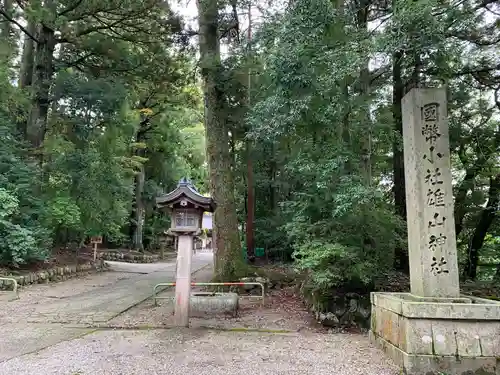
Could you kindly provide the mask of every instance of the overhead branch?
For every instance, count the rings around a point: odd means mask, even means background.
[[[77,8],[82,4],[83,0],[76,0],[75,2],[70,5],[65,9],[58,13],[58,16],[63,16],[71,12]]]
[[[82,56],[75,60],[71,61],[67,61],[55,58],[55,61],[61,64],[63,64],[67,67],[77,67],[81,64],[85,62],[87,59],[95,54],[94,52],[90,52]]]
[[[500,63],[493,66],[484,67],[480,67],[466,66],[458,71],[452,74],[454,78],[467,75],[479,75],[493,72],[494,71],[500,70]],[[439,68],[431,68],[425,70],[426,75],[436,76],[439,72]]]
[[[482,8],[487,8],[488,6],[489,5],[497,3],[498,0],[482,0],[474,9],[474,10],[478,10]]]
[[[491,27],[487,27],[479,31],[477,30],[473,30],[465,32],[463,31],[451,31],[444,34],[448,37],[453,37],[463,41],[469,42],[474,44],[478,46],[491,46],[500,43],[500,35],[493,36],[497,26],[492,25]],[[491,39],[483,37],[485,35],[489,35]]]
[[[13,18],[5,11],[4,7],[0,7],[0,15],[1,15],[8,21],[14,24],[26,35],[31,39],[37,43],[39,43],[39,42],[35,36],[31,34],[28,30],[17,21]]]

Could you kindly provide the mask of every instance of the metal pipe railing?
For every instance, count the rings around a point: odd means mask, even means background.
[[[228,282],[222,283],[200,282],[191,282],[191,286],[236,286],[255,285],[260,286],[262,292],[260,296],[254,296],[250,295],[245,297],[257,298],[261,298],[263,306],[265,302],[265,288],[262,283],[254,282]],[[153,287],[153,297],[155,307],[158,299],[174,299],[171,296],[167,297],[157,297],[157,288],[163,286],[167,287],[170,286],[174,286],[177,284],[174,282],[169,283],[159,283]]]

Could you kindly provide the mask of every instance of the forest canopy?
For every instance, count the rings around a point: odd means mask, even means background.
[[[498,218],[500,195],[500,6],[493,0],[437,1],[381,0],[199,1],[196,27],[178,11],[187,5],[171,1],[2,0],[0,13],[0,264],[13,267],[48,258],[54,248],[82,246],[90,235],[104,235],[107,246],[155,251],[159,237],[168,225],[168,217],[156,211],[153,198],[174,188],[180,177],[189,177],[202,193],[210,193],[220,206],[214,217],[217,249],[216,273],[224,280],[237,275],[244,263],[242,245],[252,262],[255,248],[264,248],[268,258],[294,262],[299,269],[309,272],[315,288],[326,290],[353,279],[368,284],[388,270],[408,271],[401,99],[412,86],[447,85],[457,242],[462,276],[468,279],[500,279],[500,224]]]

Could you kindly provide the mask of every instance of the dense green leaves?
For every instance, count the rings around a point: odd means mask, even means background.
[[[138,217],[142,215],[145,225],[141,230],[147,234],[147,244],[154,242],[154,237],[165,229],[163,221],[154,210],[154,198],[163,191],[173,188],[182,176],[192,177],[202,188],[206,182],[204,135],[200,122],[200,93],[193,85],[193,57],[180,38],[180,21],[163,1],[98,2],[57,0],[46,2],[32,0],[16,8],[16,14],[2,11],[0,17],[14,29],[23,24],[22,33],[25,39],[23,56],[10,46],[13,53],[0,61],[0,157],[1,227],[0,264],[15,265],[45,257],[53,246],[65,246],[69,243],[83,244],[91,235],[103,235],[108,245],[125,246],[131,244]],[[10,80],[11,66],[14,59],[22,61],[14,75],[24,84],[21,88]],[[138,191],[136,182],[139,173],[146,179]],[[137,204],[147,208],[138,213]],[[32,73],[29,66],[36,66]]]
[[[202,45],[201,75],[205,83],[205,103],[196,76],[197,67],[180,20],[164,2],[158,0],[117,2],[32,0],[1,13],[11,27],[0,30],[7,37],[7,52],[0,56],[0,137],[0,163],[2,263],[16,264],[44,255],[43,250],[73,242],[82,243],[89,235],[103,234],[111,246],[153,247],[168,221],[154,210],[154,198],[184,176],[193,180],[202,193],[217,192],[227,197],[227,212],[220,222],[227,240],[224,252],[239,257],[235,222],[246,223],[250,175],[255,193],[255,245],[265,248],[270,258],[294,259],[297,267],[308,271],[314,288],[324,290],[352,281],[370,284],[378,274],[405,262],[406,234],[402,148],[401,98],[411,86],[447,83],[451,152],[454,181],[456,229],[464,277],[475,278],[480,262],[500,263],[498,210],[500,133],[499,120],[500,102],[498,4],[491,0],[444,1],[294,0],[267,14],[259,0],[251,3],[263,13],[249,41],[244,24],[239,25],[240,38],[228,38],[226,19],[234,26],[233,12],[227,12],[224,1],[209,10],[214,22],[201,19],[203,26],[218,24],[218,36],[212,27],[202,31],[210,38],[210,46]],[[25,41],[23,53],[12,43],[18,24],[23,25]],[[227,52],[219,63],[218,44],[229,42]],[[237,15],[247,10],[248,2],[237,2]],[[211,130],[206,143],[203,112]],[[208,171],[205,155],[207,145],[212,171]],[[19,79],[20,87],[12,83],[13,76]],[[233,181],[236,208],[232,202]]]

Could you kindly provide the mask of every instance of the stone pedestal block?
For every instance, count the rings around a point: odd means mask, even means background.
[[[418,297],[408,293],[371,293],[372,317],[370,336],[372,341],[386,352],[403,370],[403,374],[414,375],[500,375],[500,302],[467,296],[456,298],[432,298]]]
[[[221,293],[199,292],[192,292],[190,299],[190,316],[195,317],[206,317],[207,314],[227,314],[232,316],[236,316],[238,311],[239,301],[237,293]]]

